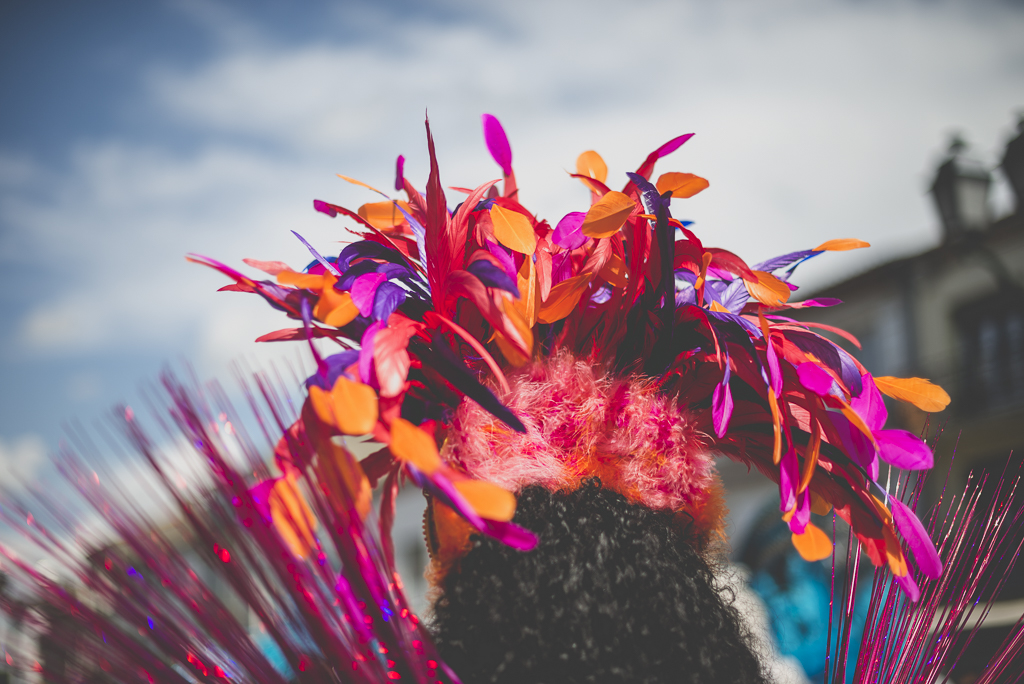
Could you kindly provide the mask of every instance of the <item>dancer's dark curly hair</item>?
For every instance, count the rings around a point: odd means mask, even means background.
[[[467,684],[495,683],[540,684],[599,682],[659,683],[663,682],[748,683],[767,681],[733,606],[716,587],[711,568],[667,514],[633,503],[605,488],[595,477],[575,491],[552,493],[539,486],[526,487],[519,493],[515,522],[539,534],[540,544],[533,552],[518,552],[488,537],[473,536],[471,549],[442,580],[434,607],[433,629],[440,654]]]

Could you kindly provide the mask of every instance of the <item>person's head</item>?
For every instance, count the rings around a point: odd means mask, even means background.
[[[553,491],[533,485],[519,491],[515,522],[535,532],[540,539],[536,549],[523,553],[483,535],[472,535],[469,548],[438,581],[432,628],[440,654],[467,684],[482,682],[764,682],[760,664],[749,644],[737,612],[716,585],[712,570],[693,537],[670,512],[656,511],[606,488],[594,477],[572,491]]]

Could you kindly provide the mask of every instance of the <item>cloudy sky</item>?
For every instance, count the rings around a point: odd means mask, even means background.
[[[356,207],[374,197],[335,178],[340,172],[386,188],[398,153],[408,157],[407,174],[422,188],[426,174],[423,118],[430,111],[445,185],[474,186],[499,174],[484,148],[478,117],[485,111],[500,117],[511,140],[523,203],[552,220],[586,206],[587,192],[565,174],[581,151],[596,148],[608,161],[614,185],[651,150],[678,133],[695,132],[697,136],[658,168],[703,174],[712,186],[676,212],[694,220],[705,242],[734,250],[753,260],[843,236],[868,239],[873,249],[816,260],[801,281],[812,288],[938,242],[937,222],[925,193],[951,132],[962,131],[978,159],[994,165],[1024,105],[1024,4],[1012,2],[742,0],[721,2],[670,0],[560,2],[307,2],[168,0],[145,2],[3,0],[0,17],[0,476],[42,477],[43,453],[58,443],[61,422],[77,417],[88,423],[153,379],[165,364],[188,360],[203,377],[227,376],[230,361],[295,354],[282,345],[257,351],[251,340],[284,322],[252,296],[213,292],[224,280],[183,260],[186,252],[199,252],[238,266],[242,258],[282,259],[297,267],[309,260],[290,229],[328,250],[345,236],[342,222],[312,212],[314,197]],[[997,211],[1009,205],[1002,186],[994,197]]]

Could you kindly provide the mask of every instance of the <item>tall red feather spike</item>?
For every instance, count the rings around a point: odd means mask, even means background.
[[[430,170],[426,189],[427,207],[425,230],[426,261],[427,273],[435,309],[448,317],[450,312],[444,308],[446,296],[445,285],[448,275],[451,271],[453,258],[451,245],[447,238],[449,218],[445,195],[442,187],[433,139],[428,118],[425,122],[430,163]]]

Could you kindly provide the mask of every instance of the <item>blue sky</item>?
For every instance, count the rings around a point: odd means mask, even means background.
[[[288,231],[297,230],[324,249],[345,237],[341,223],[312,212],[311,199],[326,199],[355,208],[374,198],[334,177],[340,173],[388,187],[398,153],[408,157],[408,175],[422,186],[426,171],[422,115],[429,109],[446,184],[472,186],[497,175],[478,130],[481,112],[497,114],[509,132],[524,203],[552,220],[585,205],[587,192],[565,175],[580,151],[596,148],[619,176],[660,143],[682,132],[698,135],[659,168],[703,174],[712,186],[678,211],[694,220],[708,243],[732,249],[753,260],[839,237],[861,237],[875,244],[871,250],[819,259],[802,275],[805,286],[820,286],[873,264],[934,245],[939,233],[925,191],[951,131],[963,131],[979,159],[994,164],[1024,105],[1024,9],[1021,3],[976,0],[972,2],[642,1],[626,5],[612,2],[423,3],[159,1],[149,2],[6,2],[0,7],[0,307],[0,474],[44,477],[43,453],[57,444],[62,421],[97,419],[118,401],[132,402],[164,365],[187,359],[202,377],[227,377],[233,359],[261,361],[302,352],[279,345],[257,350],[253,338],[285,324],[252,296],[214,292],[224,281],[182,259],[186,252],[200,252],[238,266],[244,256],[303,265],[309,258]],[[1008,207],[1003,187],[996,192],[996,208]]]

